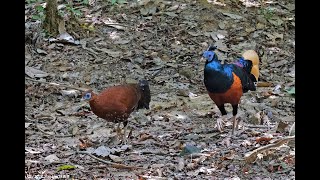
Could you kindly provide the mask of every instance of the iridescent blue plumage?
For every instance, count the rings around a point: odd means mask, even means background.
[[[216,93],[221,93],[225,92],[230,88],[233,83],[233,72],[240,78],[243,88],[243,92],[247,92],[249,90],[255,90],[256,88],[253,82],[255,81],[254,76],[250,73],[252,66],[252,62],[248,60],[241,58],[236,62],[232,64],[221,64],[215,52],[211,50],[208,50],[203,53],[203,57],[207,60],[206,61],[204,72],[204,82],[206,87],[209,92]]]
[[[203,55],[203,56],[206,60],[206,63],[204,71],[204,83],[206,87],[209,92],[215,92],[220,93],[224,92],[231,86],[233,82],[232,71],[231,67],[223,65],[221,63],[218,59],[218,58],[215,52],[211,51],[205,51]]]

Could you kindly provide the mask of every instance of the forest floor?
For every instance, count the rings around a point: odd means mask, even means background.
[[[72,6],[64,1],[58,1],[59,9],[66,22],[71,22],[70,12],[75,13],[81,25],[67,31],[75,40],[67,43],[56,37],[45,36],[41,27],[43,16],[43,2],[26,1],[26,43],[25,60],[26,72],[25,95],[25,169],[26,179],[36,179],[40,177],[47,179],[61,178],[74,179],[252,179],[295,179],[295,151],[294,140],[287,142],[294,134],[292,127],[295,121],[295,8],[294,1],[215,0],[139,1],[111,4],[111,1],[91,1],[89,5],[82,1],[75,1]],[[204,60],[200,57],[210,44],[216,44],[218,57],[225,62],[233,61],[246,50],[253,49],[257,51],[260,57],[260,75],[257,91],[249,91],[242,96],[237,118],[242,120],[236,137],[231,137],[232,121],[232,106],[227,105],[228,119],[223,132],[217,131],[216,121],[221,115],[218,108],[209,97],[203,83]],[[81,100],[81,92],[72,89],[47,83],[64,84],[73,87],[91,88],[98,93],[106,87],[127,82],[133,82],[143,78],[149,80],[152,97],[149,110],[144,109],[132,113],[129,119],[128,129],[133,129],[126,144],[121,143],[114,130],[115,124],[107,122],[93,114],[88,103]],[[265,146],[267,149],[254,153],[250,152]]]

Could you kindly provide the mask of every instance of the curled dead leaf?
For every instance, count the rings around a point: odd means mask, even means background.
[[[29,76],[31,78],[36,78],[34,77],[39,78],[47,77],[49,74],[43,71],[36,69],[32,67],[26,66],[25,69],[25,74]]]
[[[269,141],[273,139],[274,138],[268,137],[258,137],[257,139],[256,137],[256,142],[260,144],[268,144]]]
[[[120,157],[115,155],[109,154],[109,158],[113,160],[114,162],[118,163],[123,161],[124,160]]]
[[[196,168],[197,166],[198,168],[198,164],[194,163],[188,163],[186,167],[188,170],[192,170]]]
[[[60,92],[63,96],[74,97],[78,97],[76,96],[80,95],[80,91],[76,90],[61,90]]]
[[[145,134],[140,135],[140,139],[139,137],[138,142],[144,141],[148,139],[152,139],[154,137],[152,135],[144,133]]]
[[[46,161],[50,163],[58,162],[60,160],[57,156],[56,154],[52,154],[47,156],[43,159]]]
[[[278,124],[276,131],[277,132],[285,132],[285,129],[288,125],[289,124],[282,121],[281,120]]]
[[[261,124],[261,114],[260,116],[261,112],[259,112],[257,113],[250,117],[252,118],[249,118],[249,122],[252,124],[258,125]]]
[[[178,163],[177,169],[178,171],[182,171],[183,170],[185,165],[184,160],[183,158],[179,158]]]

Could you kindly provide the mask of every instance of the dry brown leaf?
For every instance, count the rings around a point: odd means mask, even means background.
[[[273,86],[273,84],[269,82],[257,82],[257,87],[269,87]]]
[[[148,139],[152,139],[153,137],[153,136],[149,134],[143,133],[144,134],[140,135],[140,139],[139,137],[138,142],[140,142],[144,141]]]
[[[285,128],[289,125],[288,124],[282,121],[281,120],[278,124],[276,131],[277,132],[285,132]]]

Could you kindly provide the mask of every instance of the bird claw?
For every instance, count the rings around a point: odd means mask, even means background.
[[[216,125],[218,130],[221,132],[223,132],[224,127],[225,123],[225,121],[223,117],[219,118],[218,117]]]
[[[233,120],[233,124],[232,135],[236,136],[240,134],[242,133],[238,131],[239,129],[239,124],[241,120],[241,118],[239,118],[237,119],[234,115]]]
[[[125,126],[124,129],[124,131],[122,135],[121,133],[120,142],[121,140],[120,144],[125,145],[128,143],[128,140],[132,133],[133,129],[131,127],[130,130],[128,134],[125,132],[127,132],[127,128],[129,127]]]
[[[116,129],[116,132],[117,136],[121,137],[122,135],[122,130],[120,129]]]
[[[124,135],[119,139],[121,139],[119,144],[122,145],[126,145],[128,141],[128,138]]]

